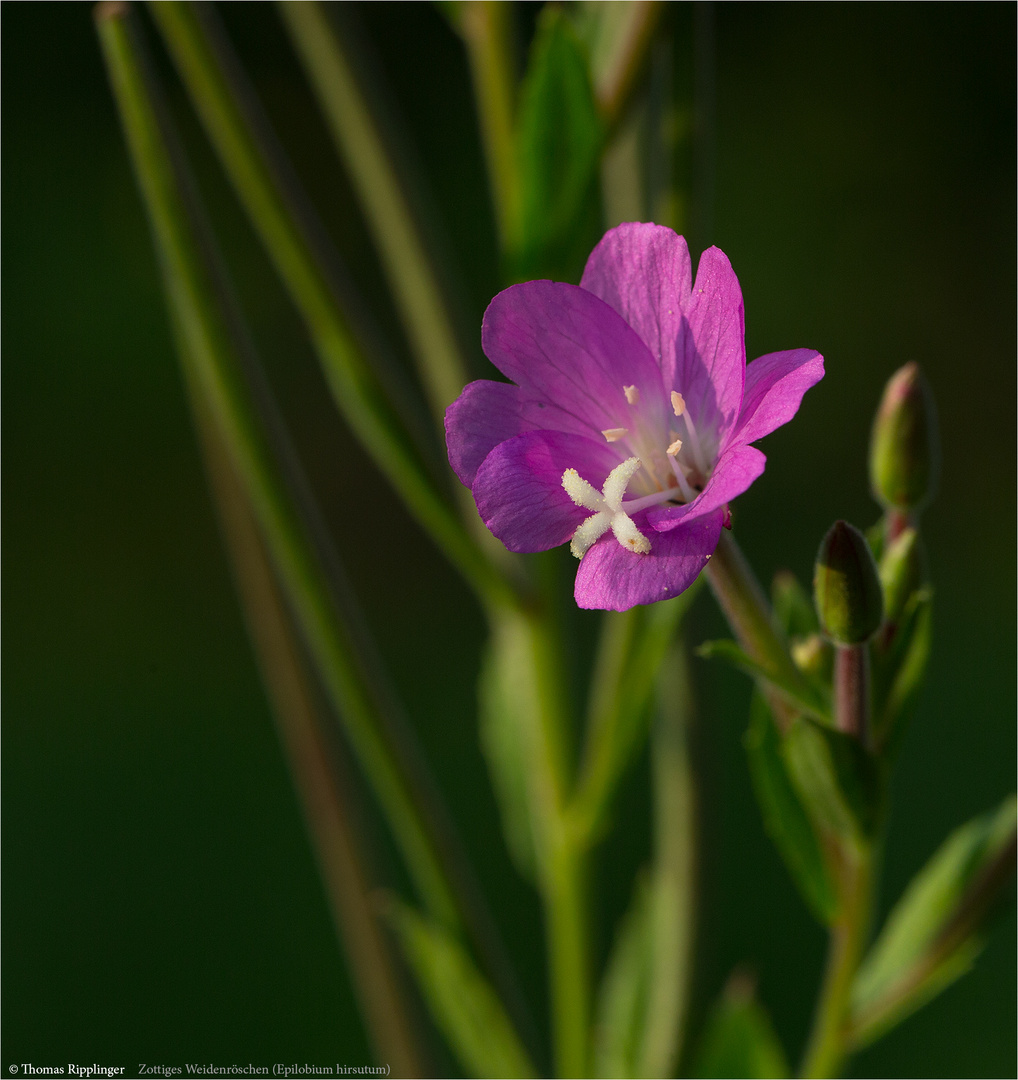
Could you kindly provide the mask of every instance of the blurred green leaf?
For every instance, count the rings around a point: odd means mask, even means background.
[[[828,726],[832,723],[828,709],[817,691],[807,697],[803,692],[803,686],[792,682],[783,672],[777,673],[760,664],[746,653],[737,642],[729,639],[704,642],[696,650],[696,655],[706,659],[722,659],[757,680],[766,683],[780,693],[794,709],[806,713],[820,723]],[[805,684],[806,692],[810,690],[809,684]]]
[[[755,791],[761,807],[765,828],[781,854],[801,894],[817,918],[825,924],[831,923],[836,913],[836,894],[817,835],[789,776],[781,751],[782,740],[763,695],[757,690],[752,701],[749,726],[744,739]]]
[[[394,901],[388,915],[398,935],[406,957],[434,1019],[468,1075],[487,1077],[533,1077],[538,1075],[496,995],[461,945],[435,922],[424,917],[407,906]]]
[[[980,922],[1000,886],[1013,877],[1016,818],[1016,799],[1010,795],[997,810],[982,816],[955,830],[908,886],[856,975],[852,996],[852,1024],[856,1045],[865,1045],[915,1011],[970,968],[982,945],[975,935]]]
[[[816,723],[803,716],[794,720],[784,739],[782,750],[785,763],[807,811],[821,834],[830,834],[855,846],[867,843],[874,836],[880,809],[881,785],[876,761],[855,738]]]
[[[783,1050],[765,1010],[756,1002],[744,980],[733,980],[709,1017],[693,1067],[692,1076],[701,1078],[783,1078],[791,1075]]]
[[[521,95],[516,134],[521,203],[520,246],[511,269],[515,277],[552,276],[574,281],[600,232],[597,179],[603,132],[593,95],[585,53],[569,21],[557,5],[547,5],[541,12]]]
[[[493,631],[485,651],[478,685],[480,738],[482,750],[488,765],[501,814],[503,830],[509,851],[520,873],[531,881],[536,881],[537,863],[528,780],[529,773],[526,734],[530,727],[528,711],[534,709],[533,673],[528,663],[529,646],[523,621],[507,614],[493,624]]]
[[[595,1075],[599,1077],[635,1077],[641,1075],[639,1068],[652,972],[653,928],[651,890],[646,880],[639,880],[630,908],[621,923],[602,983],[598,1008],[595,1042]]]
[[[775,575],[772,585],[772,600],[775,619],[787,637],[806,636],[819,632],[819,626],[811,595],[790,571],[780,571]]]

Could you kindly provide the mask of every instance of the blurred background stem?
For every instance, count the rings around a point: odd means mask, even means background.
[[[513,43],[513,6],[501,0],[477,0],[461,4],[458,25],[465,44],[474,88],[474,93],[501,249],[503,253],[516,251],[521,244],[522,210],[515,137],[516,77]]]
[[[480,595],[494,599],[506,599],[507,584],[471,538],[414,451],[354,339],[295,205],[297,198],[290,195],[263,137],[264,122],[255,122],[253,100],[241,91],[235,66],[216,54],[225,50],[224,42],[212,40],[195,5],[175,0],[150,5],[151,13],[161,30],[210,139],[238,195],[307,326],[337,404],[350,427],[395,490],[434,541]]]
[[[216,424],[244,486],[289,602],[320,673],[324,685],[384,813],[416,887],[431,916],[446,927],[466,926],[488,961],[493,964],[489,925],[456,857],[456,841],[442,831],[440,811],[423,806],[421,786],[411,778],[424,767],[420,760],[408,766],[391,744],[384,713],[385,694],[372,687],[365,663],[331,600],[330,589],[278,472],[242,373],[229,321],[216,302],[225,294],[192,191],[159,105],[135,36],[128,26],[123,5],[114,5],[100,20],[101,38],[129,146],[150,217],[172,317],[188,379]]]
[[[308,74],[336,145],[355,187],[404,324],[434,419],[442,435],[445,409],[460,394],[467,380],[467,366],[446,308],[436,268],[426,248],[424,236],[404,190],[407,172],[398,170],[358,78],[353,56],[343,37],[337,34],[323,6],[315,0],[297,0],[276,5]]]

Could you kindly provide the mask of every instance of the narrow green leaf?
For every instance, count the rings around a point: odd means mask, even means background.
[[[1011,795],[998,809],[973,820],[953,832],[906,889],[857,974],[852,993],[852,1024],[857,1045],[866,1044],[905,1018],[969,969],[982,947],[975,934],[997,888],[1013,875],[1013,851],[1016,823],[1016,800]]]
[[[874,661],[875,737],[878,745],[893,750],[898,744],[913,710],[923,685],[932,642],[932,592],[926,588],[914,593],[906,605],[888,652],[882,655],[876,647],[872,650]]]
[[[394,902],[388,914],[434,1019],[468,1075],[486,1077],[534,1077],[538,1075],[498,998],[461,945],[437,923],[424,917],[406,905]]]
[[[775,575],[772,585],[772,603],[776,621],[788,637],[810,635],[820,631],[811,595],[790,571],[781,571]]]
[[[835,891],[816,832],[788,774],[781,750],[782,740],[763,695],[757,691],[752,700],[749,725],[744,741],[755,791],[762,811],[765,828],[781,854],[804,900],[821,923],[830,924],[836,913]]]
[[[517,127],[517,150],[521,199],[520,250],[515,253],[515,277],[551,276],[575,281],[600,228],[597,185],[599,157],[603,137],[584,52],[566,16],[557,5],[547,5],[541,13],[522,90]]]
[[[840,840],[860,845],[872,838],[879,817],[881,785],[876,761],[855,738],[800,717],[793,721],[782,746],[785,763],[807,811],[821,834],[832,834]]]
[[[482,750],[485,755],[502,818],[502,825],[508,848],[520,873],[531,881],[536,881],[537,864],[529,788],[528,754],[526,741],[530,723],[528,711],[534,708],[533,674],[528,666],[528,643],[520,620],[506,617],[493,624],[493,632],[485,651],[478,687],[480,736]]]
[[[756,1001],[744,980],[733,980],[709,1018],[694,1065],[692,1076],[700,1078],[785,1078],[791,1074],[784,1052],[765,1011]]]
[[[828,706],[822,700],[818,691],[810,692],[811,688],[805,682],[795,683],[783,673],[776,673],[753,659],[734,640],[722,639],[703,643],[696,650],[697,655],[706,659],[722,659],[758,681],[763,681],[775,689],[793,708],[810,716],[823,725],[830,726],[831,722]]]
[[[652,953],[653,949],[651,889],[645,879],[638,881],[632,902],[620,926],[602,983],[598,1006],[595,1039],[595,1075],[599,1077],[635,1077],[642,1074],[638,1071],[641,1054],[652,969]]]

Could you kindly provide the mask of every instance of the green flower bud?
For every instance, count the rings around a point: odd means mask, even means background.
[[[856,528],[839,519],[826,534],[817,557],[814,580],[814,599],[821,627],[831,640],[840,645],[852,645],[864,643],[880,626],[883,614],[883,593],[875,562],[865,538]]]
[[[916,362],[910,362],[896,372],[887,383],[873,426],[869,458],[871,486],[875,497],[884,508],[906,512],[919,510],[932,497],[936,482],[938,447],[936,408],[930,388]]]
[[[890,622],[897,622],[909,598],[922,585],[922,557],[917,530],[910,527],[903,530],[886,548],[880,561],[879,572],[883,593],[885,615]]]

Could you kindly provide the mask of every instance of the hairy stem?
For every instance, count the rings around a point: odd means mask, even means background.
[[[870,662],[868,645],[835,646],[834,688],[834,719],[837,729],[854,737],[867,746],[870,738]]]
[[[706,568],[706,576],[717,601],[739,643],[745,652],[763,668],[793,686],[801,688],[803,698],[808,701],[812,696],[811,690],[792,661],[774,623],[770,607],[752,571],[735,541],[728,530],[722,530],[720,541]],[[771,692],[765,685],[764,690],[777,720],[785,728],[791,719],[789,706],[781,696]]]

